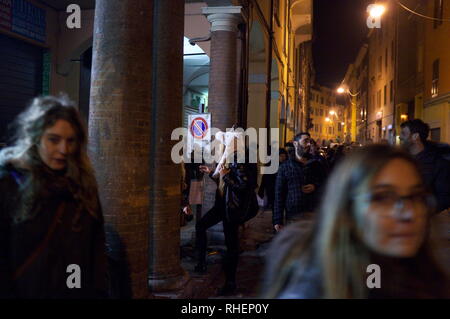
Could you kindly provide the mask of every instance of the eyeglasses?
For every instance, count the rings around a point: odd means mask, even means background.
[[[357,197],[367,201],[372,205],[374,205],[378,208],[387,213],[391,212],[393,210],[400,210],[405,206],[405,202],[408,201],[416,211],[423,211],[427,213],[428,209],[424,209],[420,210],[417,208],[433,208],[435,205],[435,201],[433,196],[429,192],[423,191],[416,192],[409,195],[401,196],[395,192],[389,191],[384,191],[382,192],[378,192],[363,194]]]

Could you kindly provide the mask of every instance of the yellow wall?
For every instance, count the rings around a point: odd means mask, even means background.
[[[281,95],[278,101],[278,113],[271,112],[271,125],[279,122],[281,111],[281,100],[284,99],[285,105],[290,107],[287,114],[292,113],[292,119],[286,118],[289,124],[286,130],[286,140],[283,140],[285,132],[284,126],[279,125],[280,131],[280,143],[283,144],[293,138],[296,133],[293,126],[297,121],[294,116],[300,117],[300,110],[295,110],[298,95],[296,87],[299,79],[295,79],[295,73],[301,65],[296,65],[295,53],[296,55],[295,39],[293,31],[288,28],[293,25],[295,21],[291,21],[289,2],[293,7],[297,0],[292,1],[279,1],[278,14],[278,20],[274,16],[273,23],[273,29],[272,56],[278,67],[278,87],[271,86],[271,91],[278,91]],[[262,99],[255,96],[262,93],[260,88],[257,88],[253,85],[249,85],[249,103],[248,124],[258,122],[265,116],[265,110],[260,109],[266,104]],[[255,20],[259,21],[263,26],[270,25],[270,1],[258,0],[253,0],[253,10],[251,17]],[[271,109],[273,109],[275,102],[271,100]],[[268,39],[268,33],[264,32],[265,39]],[[256,114],[257,109],[261,114]],[[264,102],[258,106],[255,104]],[[262,10],[258,10],[257,5]],[[296,130],[301,130],[299,126]],[[253,111],[250,115],[250,109]],[[305,2],[308,0],[300,0]],[[262,20],[266,20],[264,24]],[[261,11],[263,15],[261,18]],[[297,60],[297,63],[301,62]],[[277,116],[277,118],[272,117]]]
[[[425,109],[424,114],[423,120],[430,125],[430,129],[440,128],[441,135],[440,136],[440,141],[443,142],[450,143],[450,103],[446,101],[441,103],[430,106]]]
[[[342,107],[337,106],[336,102],[336,98],[332,92],[332,90],[321,86],[321,91],[313,89],[311,91],[311,97],[315,98],[310,100],[311,110],[312,110],[311,117],[315,128],[310,129],[310,134],[313,139],[322,141],[323,139],[328,140],[334,140],[338,137],[343,141],[344,127],[339,132],[337,123],[344,122],[344,116],[342,112]],[[333,111],[337,112],[337,116],[331,116],[328,112]],[[327,117],[333,121],[325,122]],[[327,103],[328,98],[330,102],[329,107]],[[329,128],[333,128],[330,135]],[[322,105],[321,98],[325,101]],[[322,110],[322,115],[320,115],[320,110]],[[316,127],[318,124],[317,130],[316,132]]]
[[[425,55],[424,53],[425,61],[424,65],[425,81],[425,100],[431,99],[431,89],[432,79],[433,63],[436,59],[440,59],[439,92],[439,96],[450,92],[450,21],[445,21],[435,29],[433,21],[427,21],[425,25]],[[443,16],[448,18],[450,15],[450,4],[448,1],[444,1],[444,11]],[[428,15],[433,16],[434,1],[428,1]]]
[[[393,13],[391,12],[386,14],[384,29],[375,29],[370,33],[369,42],[369,65],[368,118],[368,135],[374,142],[378,142],[382,139],[388,139],[388,129],[389,125],[393,124],[393,101],[391,101],[390,91],[391,80],[394,80],[394,64],[392,58],[392,42],[395,36],[394,24],[387,21],[392,21]],[[385,131],[381,130],[381,137],[379,134],[379,129],[376,121],[380,119],[381,114],[381,128],[385,128]],[[387,93],[386,104],[384,102],[384,87],[386,86]],[[378,92],[380,92],[382,102],[378,102]],[[386,66],[386,48],[388,53],[387,58],[387,69]],[[381,57],[381,72],[379,66],[379,60]]]
[[[424,97],[423,120],[429,124],[431,129],[439,127],[441,133],[440,138],[441,142],[450,143],[450,22],[445,21],[435,29],[433,21],[427,21],[425,25],[425,41],[424,68],[425,88]],[[433,63],[436,59],[440,59],[439,75],[438,96],[433,98],[431,93],[433,70]],[[450,7],[444,0],[444,8],[443,17],[450,17]],[[427,9],[428,15],[433,15],[434,2],[429,0]]]

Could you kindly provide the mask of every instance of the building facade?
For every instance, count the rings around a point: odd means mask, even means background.
[[[349,66],[341,86],[343,90],[342,94],[346,104],[345,119],[345,136],[347,142],[352,141],[361,144],[365,144],[368,139],[368,123],[367,119],[368,111],[368,53],[367,55],[368,45],[363,45],[359,51],[358,55],[354,63]]]
[[[423,102],[422,118],[430,125],[431,130],[431,134],[430,138],[435,141],[450,143],[450,43],[449,39],[450,35],[450,5],[447,1],[427,1],[425,11],[427,15],[446,19],[446,21],[428,21],[424,22],[425,26],[424,38],[423,40],[425,49],[423,53],[424,57],[423,66],[424,83]]]
[[[393,144],[399,144],[400,124],[410,119],[419,118],[429,124],[431,129],[430,139],[448,143],[450,131],[449,122],[450,111],[448,101],[450,81],[449,75],[450,69],[448,54],[450,23],[446,17],[450,16],[449,7],[444,1],[409,0],[402,3],[403,7],[395,1],[386,1],[386,12],[382,18],[381,28],[370,29],[367,39],[354,64],[350,65],[343,83],[359,93],[358,86],[364,87],[364,80],[358,80],[358,75],[364,77],[363,69],[367,66],[368,83],[367,88],[367,113],[364,112],[363,104],[365,99],[361,96],[362,101],[358,104],[358,95],[356,99],[356,127],[364,128],[367,142],[387,141]],[[357,141],[363,141],[361,129],[357,129]],[[361,121],[366,121],[366,127],[357,124],[362,113]],[[361,59],[362,50],[367,47],[366,57]],[[351,109],[355,105],[349,102],[346,108]],[[415,14],[405,8],[414,9]],[[360,67],[355,66],[363,61]]]
[[[311,90],[310,101],[311,106],[310,111],[310,116],[312,120],[312,126],[310,130],[311,137],[321,145],[324,145],[330,142],[344,142],[345,138],[345,127],[346,123],[345,119],[344,106],[337,103],[337,98],[335,89],[331,89],[323,86],[313,86]]]

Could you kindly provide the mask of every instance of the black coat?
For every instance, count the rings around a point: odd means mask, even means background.
[[[35,212],[34,217],[18,223],[13,220],[22,203],[21,198],[22,192],[18,183],[22,181],[26,184],[28,176],[27,171],[20,171],[9,166],[0,168],[0,297],[7,298],[96,298],[107,297],[107,263],[102,213],[98,211],[98,218],[94,218],[86,211],[82,210],[78,222],[74,223],[77,203],[71,194],[65,190],[51,190],[48,197],[41,198],[33,205]],[[63,201],[65,208],[59,218],[52,236],[42,250],[17,279],[13,279],[13,275],[29,258],[44,241],[51,224],[56,220],[55,216],[58,209]],[[66,281],[73,272],[67,272],[67,267],[72,264],[79,265],[81,272],[81,288],[68,289]],[[50,187],[55,184],[47,180],[45,185]]]
[[[437,200],[438,211],[444,210],[450,207],[450,162],[444,159],[439,152],[438,149],[431,144],[427,144],[424,151],[416,155],[416,160],[418,161],[422,175],[426,184],[434,194]]]
[[[221,195],[219,189],[217,191],[215,205],[225,205],[225,218],[230,222],[240,223],[246,220],[244,215],[256,205],[257,210],[257,202],[255,190],[257,183],[257,165],[250,163],[238,163],[236,153],[235,153],[233,162],[228,165],[230,172],[223,177],[224,184],[223,198]],[[209,176],[219,185],[219,178],[212,178],[213,171]]]
[[[309,194],[304,194],[303,199],[302,210],[306,212],[312,212],[316,209],[319,202],[321,191],[326,178],[326,172],[324,168],[319,161],[320,160],[312,159],[305,163],[303,168],[304,176],[304,185],[313,184],[315,187],[315,191]]]

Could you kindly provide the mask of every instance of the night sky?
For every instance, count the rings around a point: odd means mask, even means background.
[[[369,31],[366,24],[367,16],[366,9],[369,4],[375,2],[370,0],[314,0],[314,24],[313,47],[314,64],[316,72],[316,80],[319,84],[333,88],[339,85],[345,75],[348,65],[354,61],[362,44],[363,44]]]

